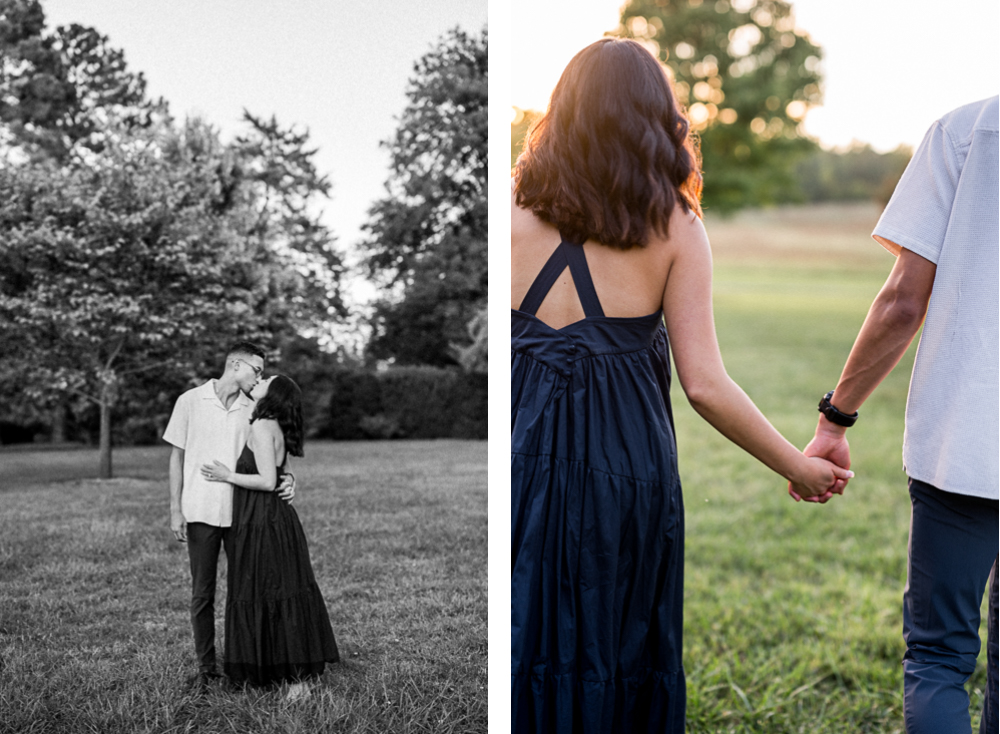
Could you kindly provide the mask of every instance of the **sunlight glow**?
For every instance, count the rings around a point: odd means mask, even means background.
[[[681,42],[676,45],[674,53],[679,59],[688,59],[693,57],[695,53],[694,47],[685,42]]]
[[[789,103],[786,107],[786,114],[791,118],[795,120],[802,120],[805,116],[808,110],[807,106],[803,101],[796,100]]]
[[[688,116],[693,126],[698,127],[703,126],[709,120],[710,114],[708,106],[699,102],[692,105],[688,108]]]
[[[738,115],[735,109],[728,108],[720,110],[718,117],[719,121],[724,124],[732,124],[738,119]]]
[[[728,35],[730,43],[728,49],[730,54],[737,59],[748,55],[752,52],[754,46],[762,40],[762,35],[760,30],[756,25],[750,24],[746,24],[730,31]]]
[[[774,56],[758,58],[765,37],[776,39],[775,57],[806,32],[823,52],[805,60],[805,70],[823,75],[823,82],[805,87],[799,104],[788,108],[788,99],[772,112],[782,109],[808,135],[817,137],[824,146],[846,145],[853,139],[868,141],[881,153],[904,143],[915,147],[932,121],[958,105],[995,94],[998,83],[997,45],[994,38],[1000,5],[993,0],[955,0],[955,12],[940,16],[934,24],[927,24],[925,13],[902,11],[900,4],[889,0],[793,0],[793,13],[785,16],[761,0],[671,0],[716,13],[743,12],[754,18],[764,29],[746,23],[731,33],[725,71],[741,78],[776,60]],[[544,110],[553,87],[571,57],[585,46],[620,27],[623,0],[512,0],[512,12],[515,19],[511,103],[525,110]],[[650,11],[650,16],[630,21],[627,31],[643,44],[658,42],[671,62],[699,59],[697,50],[689,43],[672,42],[663,21]],[[685,89],[677,85],[678,100],[688,105],[717,106],[716,122],[725,125],[737,100],[728,94],[723,101],[708,95],[703,87]],[[980,73],[957,76],[933,55],[919,54],[916,49],[937,45],[964,58],[969,68],[979,69]],[[723,71],[700,67],[690,86],[703,81],[711,85],[712,78]],[[766,110],[757,126],[773,135],[776,127],[768,128],[769,114]],[[942,90],[929,101],[926,88]],[[871,108],[879,114],[858,114]],[[969,17],[981,20],[969,25]]]

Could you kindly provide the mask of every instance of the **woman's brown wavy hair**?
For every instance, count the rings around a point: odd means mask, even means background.
[[[647,245],[651,232],[667,237],[670,217],[678,201],[685,212],[692,211],[701,216],[700,196],[702,185],[699,154],[687,120],[677,103],[663,66],[642,46],[633,40],[605,38],[586,47],[569,62],[552,94],[547,112],[530,127],[514,169],[515,203],[557,227],[568,239],[582,243],[589,239],[621,249]]]

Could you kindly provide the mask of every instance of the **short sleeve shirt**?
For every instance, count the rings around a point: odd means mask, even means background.
[[[998,448],[1000,444],[998,387],[1000,383],[998,334],[1000,330],[998,296],[1000,193],[998,186],[998,96],[955,109],[931,126],[907,167],[872,235],[895,254],[892,243],[916,253],[937,265],[925,323],[916,354],[907,403],[903,459],[907,475],[948,492],[998,499]]]
[[[241,391],[228,410],[216,394],[214,379],[200,386],[187,391],[178,398],[163,437],[166,442],[184,450],[181,510],[187,522],[198,522],[219,527],[229,527],[232,522],[232,484],[209,481],[201,475],[201,465],[218,460],[233,470],[249,434],[253,403]]]

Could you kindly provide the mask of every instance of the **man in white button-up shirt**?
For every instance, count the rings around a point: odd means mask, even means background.
[[[201,688],[218,675],[216,668],[214,599],[220,547],[225,547],[229,558],[227,531],[232,521],[232,485],[221,482],[210,482],[199,472],[202,465],[218,460],[230,467],[235,465],[249,434],[253,403],[248,395],[262,376],[265,352],[251,342],[240,342],[228,351],[223,375],[185,392],[178,398],[163,438],[173,446],[169,463],[170,527],[176,539],[187,544],[192,576],[192,594],[191,615],[199,670],[193,681]],[[290,501],[295,487],[288,487],[280,495]]]
[[[981,733],[997,733],[997,635],[998,445],[1000,438],[998,391],[998,345],[1000,218],[998,175],[998,96],[955,109],[934,124],[918,147],[872,235],[898,259],[869,313],[834,391],[820,403],[822,415],[806,455],[822,456],[847,468],[851,464],[845,431],[857,418],[857,409],[898,362],[923,322],[907,403],[902,464],[909,478],[912,510],[907,580],[903,605],[904,661],[904,715],[907,733],[970,732],[969,699],[963,686],[974,671],[979,649],[980,603],[989,582],[988,669]]]

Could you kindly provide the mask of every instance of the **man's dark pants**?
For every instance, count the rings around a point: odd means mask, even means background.
[[[988,631],[988,681],[980,734],[997,734],[997,613],[998,501],[945,492],[918,480],[909,480],[912,507],[907,585],[904,593],[903,632],[907,648],[904,658],[904,715],[907,734],[970,732],[969,699],[964,685],[974,671],[981,644],[979,633],[980,607],[987,582],[991,579]]]
[[[189,523],[187,527],[188,547],[192,579],[191,617],[194,635],[196,655],[200,673],[214,672],[216,668],[215,629],[215,617],[214,606],[217,572],[220,548],[225,547],[227,558],[231,557],[231,544],[228,529],[200,523]]]

